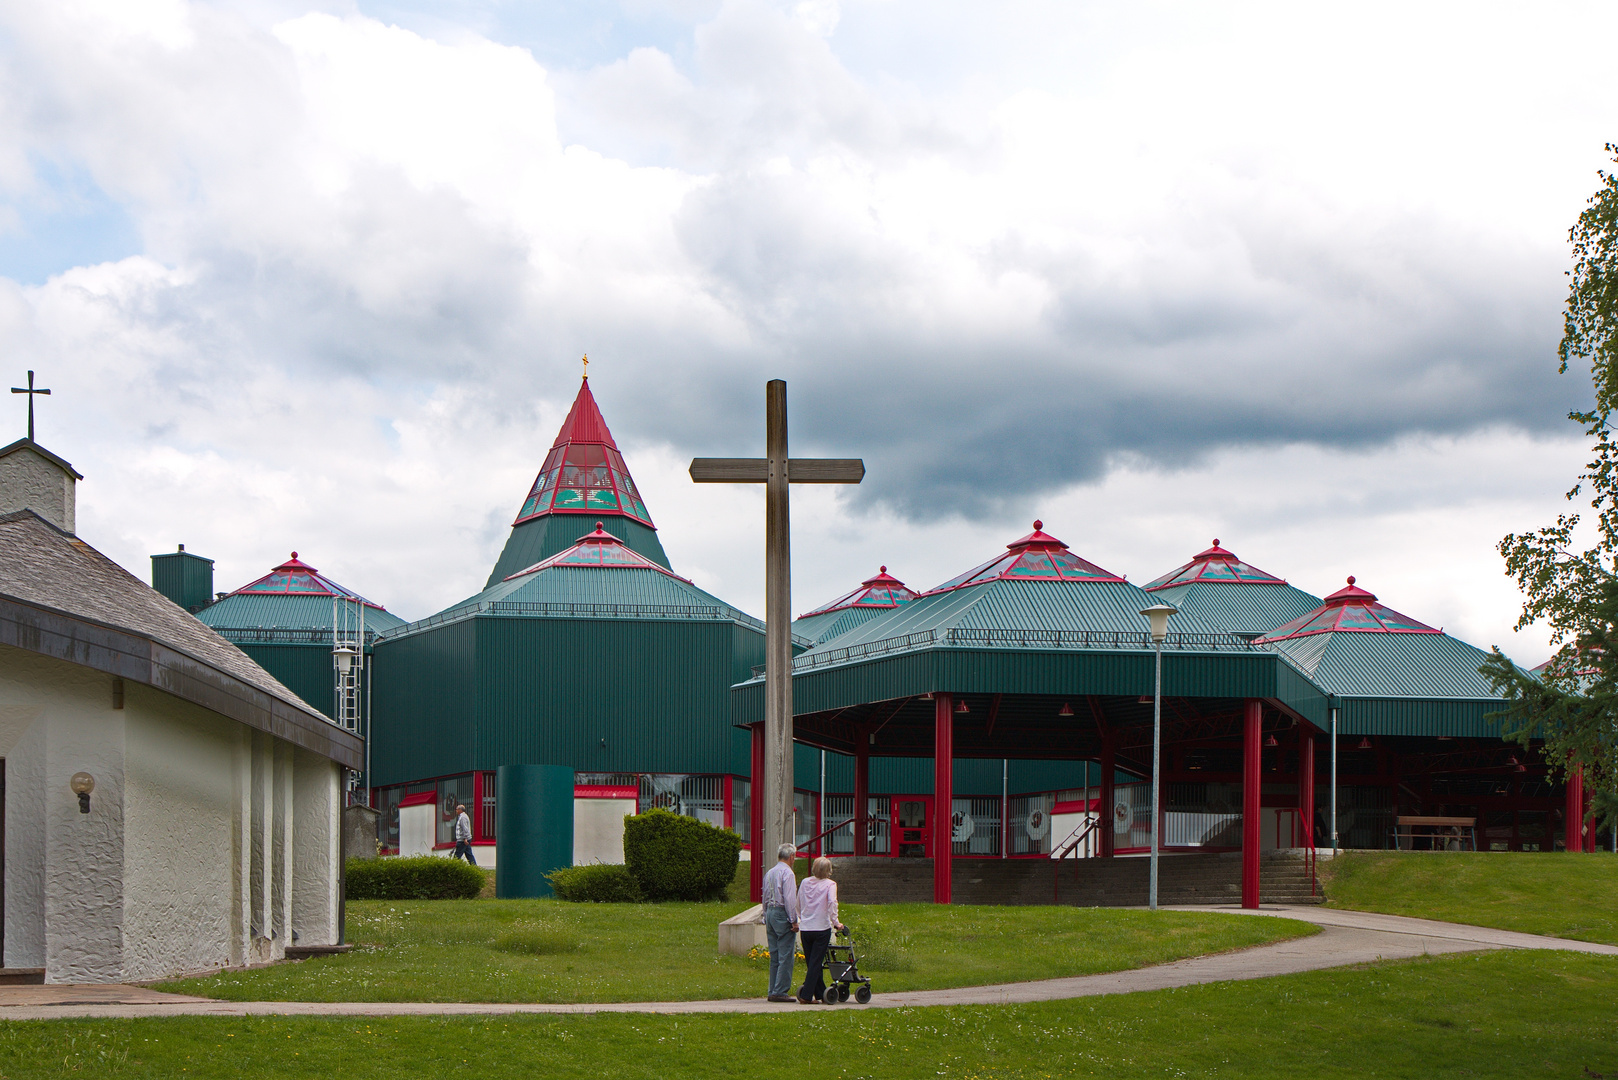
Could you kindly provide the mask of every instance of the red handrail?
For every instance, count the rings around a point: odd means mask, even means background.
[[[1103,819],[1098,815],[1092,818],[1087,816],[1087,820],[1072,832],[1052,853],[1053,869],[1053,902],[1059,902],[1060,862],[1075,850],[1093,832],[1099,832]],[[1076,881],[1078,871],[1077,860],[1075,860],[1074,875]]]
[[[806,856],[808,851],[815,843],[844,827],[858,820],[862,820],[856,815],[826,829],[803,842],[796,845],[798,852]],[[868,815],[864,820],[872,820],[872,817]]]

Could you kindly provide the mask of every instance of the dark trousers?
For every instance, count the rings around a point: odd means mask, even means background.
[[[806,978],[799,991],[798,998],[808,1000],[818,1000],[823,998],[825,990],[823,978],[824,970],[824,963],[832,931],[829,929],[816,931],[800,931],[800,937],[804,947],[807,967]]]
[[[463,858],[472,865],[476,866],[477,864],[469,841],[462,840],[457,842],[451,858]]]

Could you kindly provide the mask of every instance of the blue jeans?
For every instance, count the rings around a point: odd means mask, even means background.
[[[770,957],[769,996],[784,996],[790,994],[794,966],[796,937],[786,910],[780,907],[767,907],[764,912],[764,920]]]
[[[463,858],[469,863],[473,865],[477,865],[470,843],[467,841],[456,841],[455,849],[451,857],[454,858]]]

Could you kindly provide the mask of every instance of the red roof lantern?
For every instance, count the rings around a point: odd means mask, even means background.
[[[323,576],[313,567],[301,561],[294,550],[289,560],[277,566],[268,574],[236,590],[228,595],[281,595],[339,597],[361,603],[378,610],[385,610],[381,605],[370,601]]]
[[[887,572],[887,567],[882,565],[878,574],[863,581],[858,588],[831,602],[799,616],[800,619],[852,608],[894,608],[912,601],[919,595]]]
[[[629,548],[622,539],[605,531],[603,521],[596,521],[594,530],[578,538],[574,545],[544,560],[505,578],[510,580],[554,567],[594,568],[651,569],[679,581],[690,582]]]
[[[539,473],[513,524],[519,524],[552,513],[600,514],[604,512],[624,515],[651,528],[655,527],[592,394],[586,377]]]
[[[1146,591],[1154,591],[1201,582],[1220,582],[1285,585],[1284,580],[1243,562],[1232,552],[1220,546],[1220,542],[1216,537],[1211,547],[1197,554],[1190,562],[1144,586]]]
[[[925,593],[930,595],[996,580],[1115,582],[1122,583],[1124,579],[1072,553],[1065,543],[1043,531],[1043,521],[1035,520],[1033,532],[1007,545],[1008,552]]]
[[[1261,643],[1293,639],[1316,634],[1340,632],[1395,634],[1441,634],[1441,632],[1382,605],[1375,595],[1357,586],[1353,576],[1348,576],[1346,587],[1326,597],[1322,605],[1313,612],[1280,626],[1257,640]]]

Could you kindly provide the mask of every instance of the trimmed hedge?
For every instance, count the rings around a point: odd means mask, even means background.
[[[415,900],[475,898],[482,891],[486,879],[483,871],[460,860],[434,856],[418,856],[406,858],[349,858],[345,866],[346,898],[356,900]]]
[[[559,869],[546,875],[557,898],[564,901],[605,903],[618,902],[637,902],[642,900],[642,892],[638,882],[624,865],[593,864]]]
[[[704,900],[721,898],[736,872],[741,842],[737,833],[659,809],[652,809],[643,814],[625,818],[624,847],[626,865],[647,900]]]

